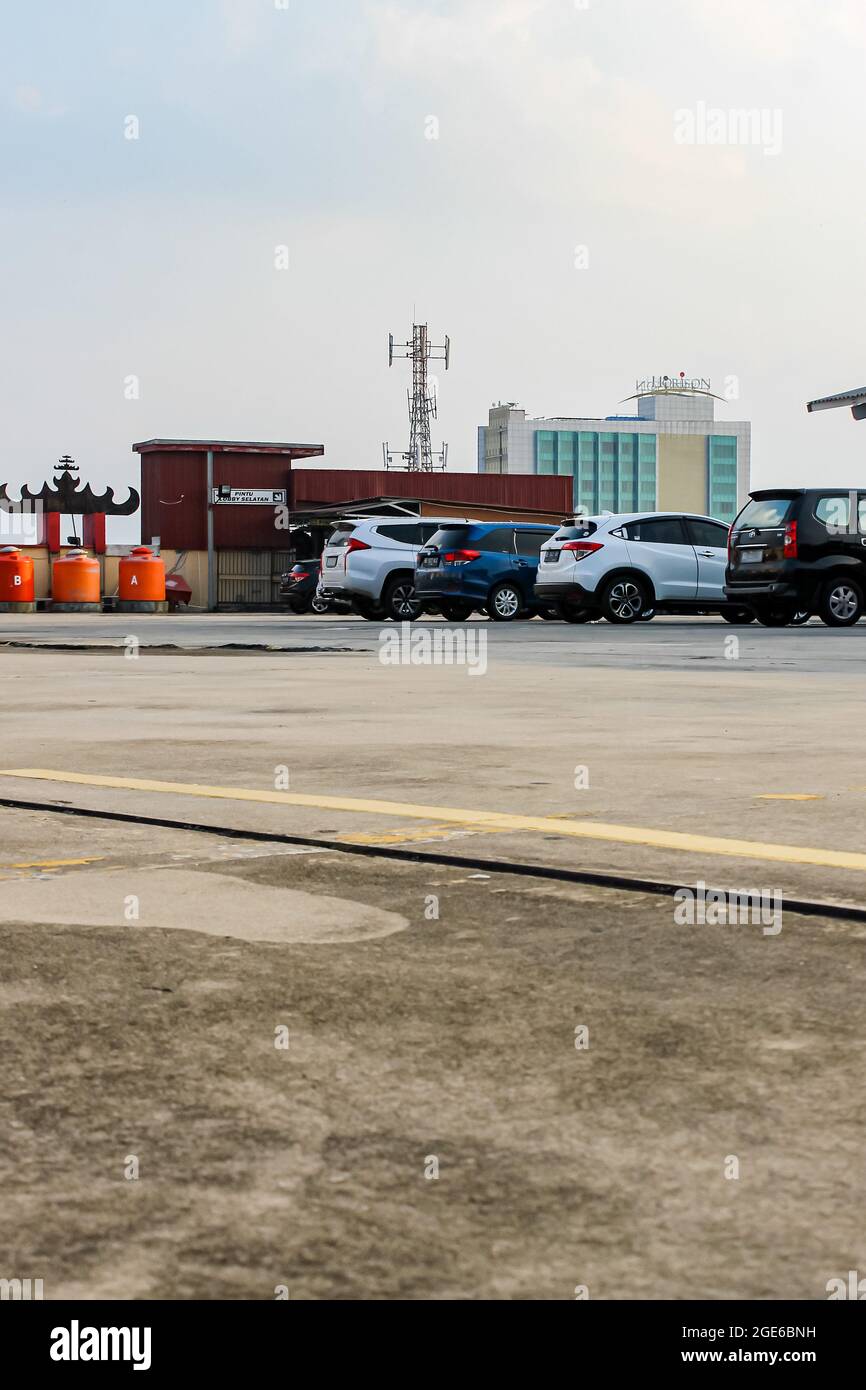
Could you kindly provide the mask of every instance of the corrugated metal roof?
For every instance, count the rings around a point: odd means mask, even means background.
[[[359,501],[378,497],[419,501],[446,501],[463,505],[482,504],[519,507],[527,510],[569,512],[572,506],[572,477],[542,476],[527,474],[458,473],[404,473],[388,470],[336,470],[301,468],[292,470],[293,505]]]
[[[238,453],[285,454],[298,458],[324,455],[324,445],[316,444],[238,441],[166,439],[156,438],[132,444],[133,452],[145,453],[162,450],[200,452],[205,451]]]

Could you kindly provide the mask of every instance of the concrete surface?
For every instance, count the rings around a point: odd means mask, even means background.
[[[725,856],[699,847],[715,836],[859,852],[865,782],[855,748],[862,687],[862,632],[760,630],[672,620],[625,631],[546,624],[492,625],[484,677],[457,666],[382,666],[376,625],[333,619],[279,619],[293,644],[352,649],[220,655],[9,650],[2,654],[5,768],[44,769],[268,792],[283,784],[314,803],[300,806],[0,777],[0,796],[324,837],[336,848],[315,851],[0,807],[0,990],[4,1077],[0,1147],[2,1277],[43,1278],[47,1297],[272,1297],[280,1284],[295,1298],[571,1298],[580,1283],[596,1298],[826,1298],[826,1280],[865,1264],[858,1087],[863,1058],[862,923],[785,915],[777,936],[756,925],[677,925],[671,900],[442,866],[365,860],[339,852],[350,842],[611,870],[866,903],[866,873]],[[470,816],[484,810],[694,833],[691,852],[479,825]],[[467,809],[467,823],[334,808],[339,797]],[[65,635],[90,644],[94,619],[64,619]],[[722,643],[739,635],[739,659],[727,660]],[[575,1049],[578,1027],[589,1028],[589,1048]],[[220,616],[202,634],[232,629]]]
[[[738,639],[737,663],[739,670],[793,669],[828,674],[860,671],[866,664],[866,622],[847,630],[827,629],[815,618],[801,628],[765,629],[756,624],[733,627],[719,618],[660,618],[628,627],[617,627],[601,622],[578,626],[536,619],[497,625],[477,616],[455,629],[484,630],[492,660],[559,666],[589,660],[593,666],[679,670],[701,663],[721,672],[732,665],[730,637]],[[165,615],[0,615],[0,653],[5,644],[72,647],[122,646],[131,635],[144,647],[177,646],[191,651],[259,646],[299,654],[322,651],[377,653],[383,633],[395,631],[395,625],[336,615],[300,616],[278,613],[180,613]],[[424,618],[422,626],[446,626],[440,620]]]
[[[44,1280],[46,1297],[269,1298],[284,1284],[293,1298],[570,1298],[579,1283],[595,1298],[819,1298],[835,1272],[864,1266],[861,1136],[855,1102],[863,1060],[861,965],[866,926],[798,919],[770,944],[755,928],[677,927],[668,902],[504,877],[245,847],[199,837],[72,822],[66,850],[103,858],[44,881],[21,869],[6,885],[58,894],[66,926],[5,919],[0,971],[5,1085],[0,1239],[9,1268]],[[402,919],[406,929],[373,939],[250,941],[245,924],[279,926],[307,895]],[[11,825],[19,841],[47,838],[42,818],[17,813]],[[171,885],[179,866],[201,885],[197,914]],[[133,885],[140,896],[138,920],[123,919]],[[245,885],[245,913],[236,914],[237,884]],[[574,1047],[578,1027],[588,1028],[588,1048]],[[725,1179],[731,1156],[739,1161],[739,1179]],[[89,925],[96,896],[101,901],[100,926]],[[286,1028],[288,1048],[277,1048],[275,1030]]]

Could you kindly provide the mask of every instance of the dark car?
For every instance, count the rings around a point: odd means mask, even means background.
[[[416,593],[424,611],[440,611],[448,621],[463,621],[475,610],[485,610],[492,621],[507,621],[540,613],[544,616],[553,616],[550,605],[540,602],[533,593],[541,545],[555,533],[556,527],[537,524],[509,523],[456,523],[440,527],[418,554],[415,577]]]
[[[320,571],[320,561],[316,559],[297,562],[290,571],[281,574],[279,594],[281,600],[287,603],[290,609],[297,614],[305,613],[311,610],[317,613],[325,613],[330,606],[327,600],[317,597],[317,589]]]
[[[828,488],[780,488],[755,491],[734,522],[730,530],[725,589],[727,598],[750,605],[760,622],[768,626],[783,626],[813,612],[830,626],[851,626],[863,615],[866,592],[866,490]]]

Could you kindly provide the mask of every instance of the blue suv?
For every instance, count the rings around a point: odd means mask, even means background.
[[[543,616],[555,616],[549,605],[539,601],[534,593],[541,546],[556,533],[556,527],[537,524],[456,522],[442,526],[418,552],[415,577],[416,595],[424,611],[440,610],[447,621],[463,621],[476,609],[485,610],[491,620],[503,622],[539,613]]]

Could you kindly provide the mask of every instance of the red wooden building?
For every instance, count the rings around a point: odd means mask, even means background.
[[[298,466],[298,462],[324,455],[323,444],[152,439],[132,445],[141,458],[141,540],[147,545],[158,536],[162,549],[189,554],[183,562],[194,591],[193,602],[219,606],[258,606],[275,602],[280,573],[297,558],[294,535],[307,552],[318,553],[335,519],[354,511],[474,517],[480,520],[521,519],[557,522],[572,511],[572,479],[565,477],[442,472],[430,473],[375,470],[343,470]],[[208,593],[202,594],[201,563],[210,548],[213,554]]]

